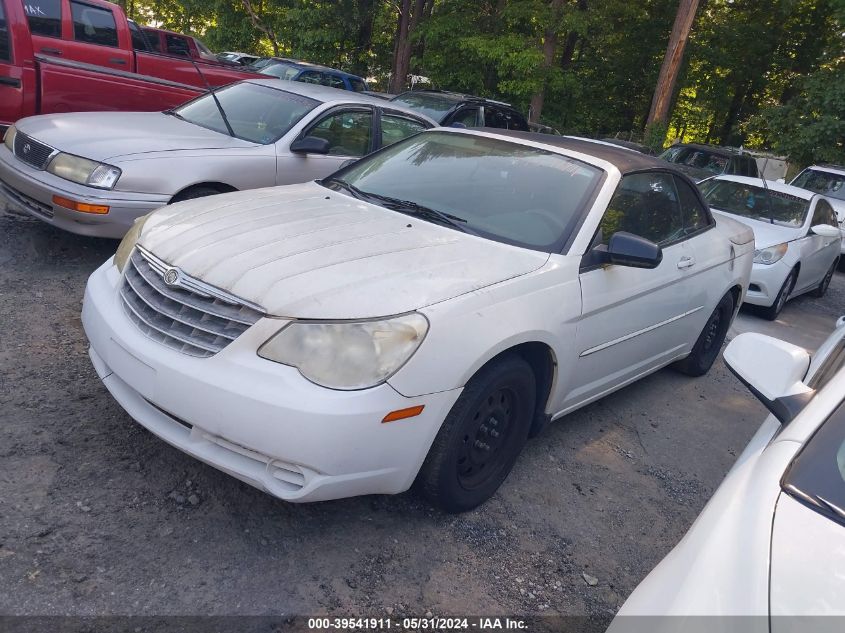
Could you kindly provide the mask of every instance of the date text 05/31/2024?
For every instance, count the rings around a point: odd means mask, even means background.
[[[526,624],[522,619],[495,617],[483,617],[473,618],[459,617],[387,618],[338,618],[318,617],[308,619],[308,629],[318,631],[392,630],[413,631],[467,630],[484,631],[507,630],[526,630]]]

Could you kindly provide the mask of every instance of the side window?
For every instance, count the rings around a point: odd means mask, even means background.
[[[485,106],[485,126],[499,129],[518,130],[526,130],[527,126],[522,119],[521,115],[511,111],[489,106]]]
[[[710,220],[707,212],[692,187],[685,181],[676,177],[675,182],[681,212],[683,228],[685,234],[690,234],[702,230],[710,225]]]
[[[746,157],[747,167],[747,175],[750,177],[759,177],[759,172],[756,160],[752,157]]]
[[[8,62],[12,61],[11,58],[11,49],[9,31],[5,13],[4,0],[0,0],[0,60]]]
[[[324,80],[322,83],[327,86],[343,90],[345,88],[345,84],[342,78],[332,74],[327,73],[323,73]]]
[[[683,236],[684,230],[673,179],[670,175],[662,173],[642,173],[624,176],[608,206],[600,225],[601,243],[608,244],[612,235],[620,231],[629,232],[662,245],[669,243]]]
[[[25,1],[24,6],[28,21],[31,33],[37,35],[60,38],[62,37],[62,27],[61,0],[40,0],[36,1]]]
[[[71,5],[71,9],[74,29],[74,39],[81,42],[114,47],[118,46],[117,29],[113,11],[74,1]]]
[[[185,57],[190,57],[190,49],[187,38],[181,37],[176,35],[166,34],[165,37],[167,52],[172,55],[184,56]]]
[[[322,77],[322,73],[315,71],[305,71],[300,73],[296,80],[297,81],[305,83],[320,84]]]
[[[467,127],[475,127],[479,125],[479,116],[480,110],[477,108],[465,108],[458,111],[452,118],[451,124],[458,123],[466,126]]]
[[[158,32],[147,30],[144,31],[147,40],[150,45],[151,49],[156,52],[161,52],[161,42],[160,37]]]
[[[821,224],[827,224],[835,227],[839,224],[836,219],[835,213],[830,205],[826,200],[820,199],[817,203],[814,212],[811,226],[815,226]]]
[[[307,133],[308,135],[326,139],[330,144],[329,155],[361,157],[369,153],[371,145],[373,114],[369,111],[346,111],[331,114],[322,120]]]
[[[140,28],[135,23],[130,21],[129,26],[133,48],[135,50],[146,51],[150,51],[150,46],[146,38]]]
[[[384,147],[414,135],[426,129],[426,126],[420,122],[408,118],[384,114],[381,116],[381,146]]]

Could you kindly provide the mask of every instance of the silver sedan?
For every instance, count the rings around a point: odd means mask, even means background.
[[[268,79],[240,82],[202,96],[175,109],[161,113],[110,112],[56,114],[23,119],[8,131],[0,148],[0,197],[11,207],[22,210],[61,229],[84,235],[115,238],[122,237],[137,217],[172,202],[238,190],[304,182],[329,175],[350,159],[356,159],[435,125],[434,121],[410,110],[372,97],[322,86]]]

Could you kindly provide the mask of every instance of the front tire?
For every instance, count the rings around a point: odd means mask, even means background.
[[[509,474],[527,439],[533,417],[536,399],[536,379],[531,366],[516,354],[506,356],[484,367],[470,380],[447,416],[430,449],[416,480],[417,487],[433,504],[448,512],[456,513],[470,510],[490,498]]]
[[[816,289],[810,294],[817,298],[821,298],[825,296],[839,263],[838,257],[831,266],[829,270]]]
[[[797,270],[793,269],[784,282],[772,305],[767,308],[761,308],[759,312],[762,317],[773,322],[779,316],[789,298],[797,279]]]
[[[675,368],[682,373],[696,377],[701,376],[707,373],[715,361],[723,344],[732,320],[735,304],[733,295],[729,292],[720,300],[704,327],[692,349],[690,355],[676,364]]]

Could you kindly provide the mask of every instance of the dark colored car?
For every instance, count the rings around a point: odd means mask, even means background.
[[[433,90],[406,91],[390,100],[411,108],[437,121],[442,126],[462,125],[468,127],[486,127],[522,131],[529,131],[529,124],[523,115],[506,103],[459,93]]]
[[[718,175],[730,175],[754,177],[760,177],[756,161],[753,157],[738,150],[713,146],[696,144],[677,144],[662,152],[660,158],[674,165],[698,182],[710,177]]]
[[[262,58],[252,64],[249,68],[264,75],[281,79],[322,85],[355,92],[368,92],[368,87],[364,79],[358,76],[328,67],[286,58]]]
[[[648,155],[652,156],[656,154],[652,149],[645,145],[631,141],[614,138],[603,138],[602,141],[623,147]]]

